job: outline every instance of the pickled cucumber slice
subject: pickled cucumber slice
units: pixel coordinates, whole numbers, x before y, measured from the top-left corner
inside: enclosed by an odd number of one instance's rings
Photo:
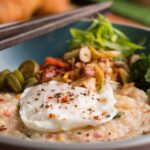
[[[11,91],[16,92],[18,93],[22,91],[22,87],[20,83],[16,77],[11,73],[7,75],[6,80],[8,87]]]
[[[4,71],[0,72],[0,89],[3,90],[6,86],[6,82],[5,81],[6,77],[10,72],[10,71],[6,69],[7,70],[2,70]]]
[[[30,78],[25,81],[25,88],[36,85],[38,84],[38,80],[34,77],[32,77]]]
[[[27,60],[21,64],[19,68],[19,69],[22,73],[25,79],[27,79],[36,75],[36,74],[39,70],[39,65],[37,64],[38,63],[33,60]]]
[[[13,73],[13,75],[17,78],[21,85],[25,84],[24,83],[24,77],[22,73],[18,70],[15,70]]]

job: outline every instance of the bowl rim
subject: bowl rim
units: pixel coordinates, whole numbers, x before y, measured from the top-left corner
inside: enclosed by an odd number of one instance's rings
[[[96,149],[98,150],[109,149],[109,150],[121,148],[130,148],[142,146],[150,144],[150,135],[143,135],[125,140],[116,141],[112,141],[91,143],[66,143],[68,144],[62,143],[56,143],[41,141],[34,141],[22,139],[17,138],[13,137],[9,136],[11,137],[1,136],[0,134],[0,144],[4,144],[8,146],[15,146],[25,148],[47,149],[57,149],[55,150],[62,149],[69,150],[74,149],[79,150]],[[150,31],[150,29],[137,26],[133,25],[125,24],[123,23],[113,22],[113,24],[137,29],[144,30],[148,32]],[[89,19],[85,19],[80,21],[78,22],[87,22],[92,21]]]
[[[109,150],[113,150],[121,148],[133,148],[143,146],[150,144],[150,135],[143,135],[145,136],[140,136],[128,139],[127,140],[113,141],[90,143],[57,143],[37,141],[33,141],[29,140],[19,139],[12,137],[8,137],[0,136],[0,142],[1,144],[5,144],[8,146],[15,146],[23,148],[28,148],[45,149],[50,149],[57,150],[62,149],[69,150],[73,149],[78,150],[85,150],[89,149],[90,150],[92,149],[97,150],[101,150],[105,149]]]

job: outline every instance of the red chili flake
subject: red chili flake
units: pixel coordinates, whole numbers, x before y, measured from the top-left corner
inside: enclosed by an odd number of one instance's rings
[[[56,115],[51,113],[50,113],[48,117],[48,118],[53,119],[57,116]]]
[[[4,110],[3,115],[6,117],[11,117],[11,112]]]
[[[103,113],[102,111],[102,116],[106,116],[107,114],[108,113],[104,111]]]
[[[69,102],[69,100],[67,96],[66,96],[61,99],[61,103],[65,103]]]
[[[46,57],[44,61],[45,61],[45,64],[56,66],[62,68],[68,68],[69,66],[69,64],[63,60],[58,58],[50,57]]]
[[[6,101],[2,98],[0,98],[0,102]]]
[[[48,99],[52,99],[54,97],[50,96],[49,95]]]
[[[99,120],[99,116],[93,116],[94,120]]]
[[[105,98],[103,98],[101,99],[100,100],[101,103],[106,103],[107,101],[107,99]]]

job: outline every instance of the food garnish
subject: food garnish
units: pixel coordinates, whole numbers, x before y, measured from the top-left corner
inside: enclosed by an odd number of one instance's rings
[[[35,85],[37,85],[39,83],[36,77],[32,77],[28,78],[25,82],[24,87],[25,85],[25,88]]]
[[[8,86],[10,89],[11,90],[15,92],[21,92],[22,91],[22,87],[18,79],[11,73],[7,75],[9,76],[6,77],[6,81]]]
[[[38,63],[33,60],[27,60],[21,64],[19,68],[19,69],[22,73],[25,79],[35,76],[38,72],[39,70],[39,65],[37,64]]]
[[[13,73],[13,75],[17,78],[21,85],[24,85],[24,76],[23,75],[19,70],[15,70]]]
[[[19,68],[12,72],[10,70],[6,69],[1,72],[0,73],[0,90],[3,91],[8,90],[12,92],[19,93],[21,92],[27,87],[35,85],[38,83],[38,79],[37,81],[36,76],[39,71],[39,65],[36,61],[32,60],[27,60],[21,64]]]
[[[136,61],[130,65],[130,75],[131,81],[135,82],[135,85],[141,89],[145,90],[146,92],[149,88],[150,90],[150,55],[141,55],[141,57]]]
[[[1,73],[0,71],[0,89],[3,90],[6,86],[5,87],[6,83],[5,80],[7,76],[10,72],[7,68],[5,71],[4,69]]]
[[[34,60],[27,60],[22,63],[17,70],[10,74],[10,70],[5,70],[0,73],[0,90],[10,90],[13,92],[21,92],[27,87],[36,85],[40,83],[47,82],[53,80],[64,82],[66,82],[74,86],[78,86],[85,87],[93,91],[101,91],[105,83],[105,79],[109,76],[110,80],[116,81],[120,84],[124,84],[128,83],[130,78],[132,82],[135,82],[135,85],[140,88],[146,90],[150,89],[149,83],[150,81],[149,56],[142,57],[138,60],[136,59],[132,60],[132,63],[129,70],[127,61],[130,55],[131,57],[138,50],[145,48],[142,46],[131,42],[129,38],[121,31],[112,26],[108,19],[101,15],[99,15],[88,28],[84,30],[80,29],[72,28],[70,32],[72,36],[72,40],[70,42],[71,46],[71,50],[65,53],[62,59],[47,56],[44,60],[44,64],[39,64]],[[140,66],[147,65],[144,67]],[[5,81],[7,77],[7,82]]]
[[[143,46],[136,44],[130,41],[128,37],[122,32],[116,28],[112,26],[112,25],[107,18],[99,14],[97,18],[93,20],[93,22],[89,28],[85,30],[73,28],[70,31],[73,38],[70,43],[71,45],[71,49],[79,48],[82,46],[90,46],[97,49],[97,50],[104,49],[109,51],[110,50],[118,51],[122,53],[123,56],[129,56],[138,50],[143,49]]]

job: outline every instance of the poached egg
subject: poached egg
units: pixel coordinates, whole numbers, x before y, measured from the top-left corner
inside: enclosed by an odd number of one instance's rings
[[[27,128],[38,131],[45,132],[52,132],[52,133],[71,130],[76,128],[80,128],[88,126],[97,126],[101,124],[109,121],[113,119],[117,112],[116,108],[113,106],[116,102],[115,97],[114,99],[113,91],[110,85],[106,84],[102,91],[100,93],[96,93],[82,87],[74,87],[66,83],[55,81],[49,81],[48,83],[44,83],[36,86],[25,89],[21,96],[20,101],[20,116],[23,122]]]

